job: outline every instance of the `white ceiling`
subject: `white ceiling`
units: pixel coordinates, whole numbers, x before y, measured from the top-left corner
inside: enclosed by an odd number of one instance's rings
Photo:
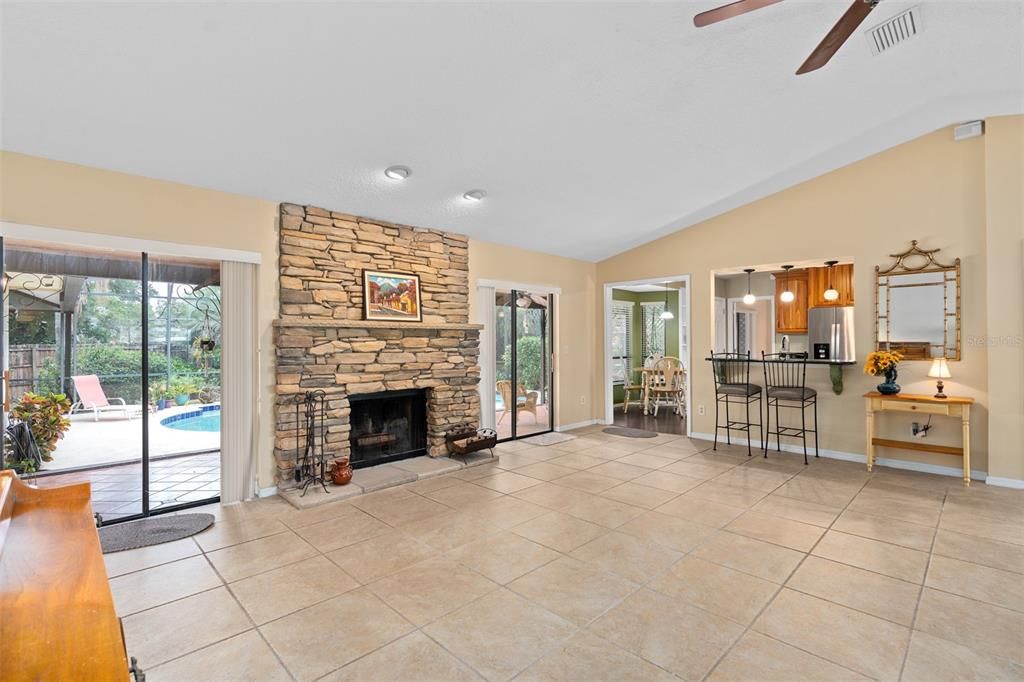
[[[791,0],[703,29],[693,28],[691,16],[724,1],[584,3],[539,2],[385,3],[4,3],[2,7],[2,148],[273,200],[309,203],[357,214],[462,232],[476,238],[595,261],[948,124],[968,119],[1024,111],[1024,4],[1019,0],[884,0],[862,29],[916,3],[924,9],[924,32],[882,56],[873,56],[863,35],[856,33],[827,67],[799,78],[793,73],[847,7],[846,0]],[[380,172],[390,164],[408,164],[414,173],[404,184],[386,181]],[[471,205],[460,196],[473,187],[488,190],[486,201]]]

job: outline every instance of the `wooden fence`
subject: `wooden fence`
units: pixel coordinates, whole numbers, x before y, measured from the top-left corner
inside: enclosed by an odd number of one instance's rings
[[[58,350],[56,345],[17,345],[9,347],[10,397],[11,402],[18,400],[25,393],[35,389],[38,376],[44,362],[50,360],[57,363]]]

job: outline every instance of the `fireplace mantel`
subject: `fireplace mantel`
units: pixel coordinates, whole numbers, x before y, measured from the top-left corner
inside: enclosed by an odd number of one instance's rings
[[[377,321],[338,319],[325,320],[307,319],[276,319],[273,324],[277,328],[292,328],[296,327],[309,328],[344,328],[367,329],[391,329],[414,330],[419,329],[424,331],[441,330],[482,330],[484,325],[476,324],[455,323],[403,322],[386,320],[382,321]]]

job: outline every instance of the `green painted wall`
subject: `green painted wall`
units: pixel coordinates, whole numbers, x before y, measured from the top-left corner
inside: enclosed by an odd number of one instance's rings
[[[633,312],[632,327],[634,331],[631,350],[633,365],[638,366],[642,363],[641,350],[641,323],[642,319],[641,302],[665,301],[665,292],[650,292],[640,293],[613,289],[612,294],[613,300],[622,301],[629,301],[633,303]],[[677,355],[679,347],[679,329],[678,322],[679,308],[678,304],[679,296],[678,290],[673,289],[668,292],[668,309],[677,317],[666,324],[666,355]],[[619,405],[624,398],[622,386],[614,386],[614,402]]]

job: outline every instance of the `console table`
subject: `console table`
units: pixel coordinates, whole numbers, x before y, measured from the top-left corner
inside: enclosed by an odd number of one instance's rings
[[[963,457],[963,477],[965,485],[970,485],[970,408],[974,401],[972,398],[952,396],[943,399],[927,395],[902,393],[887,395],[872,391],[863,395],[866,400],[867,470],[872,471],[875,458],[875,446],[880,446],[958,456]],[[917,441],[907,441],[877,438],[874,433],[875,413],[886,411],[946,416],[961,418],[963,447],[956,447],[930,444]]]

